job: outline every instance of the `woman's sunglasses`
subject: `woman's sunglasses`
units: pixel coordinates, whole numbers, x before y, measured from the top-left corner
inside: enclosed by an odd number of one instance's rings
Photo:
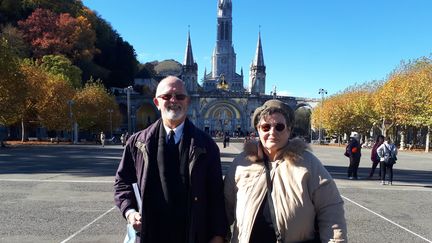
[[[286,124],[278,123],[274,125],[270,125],[272,124],[265,123],[265,124],[260,125],[260,127],[263,132],[267,132],[270,131],[271,127],[273,127],[277,130],[276,131],[280,132],[284,130],[286,126],[284,125]]]
[[[174,97],[176,98],[174,99],[181,101],[186,99],[187,95],[183,94],[164,94],[160,95],[156,98],[160,98],[166,101],[171,100],[173,96]]]

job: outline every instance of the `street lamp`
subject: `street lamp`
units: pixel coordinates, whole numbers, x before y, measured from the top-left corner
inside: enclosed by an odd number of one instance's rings
[[[127,96],[127,111],[128,127],[128,134],[131,134],[131,114],[130,97],[130,93],[133,88],[132,86],[129,86],[123,90],[127,91],[126,92]]]
[[[71,124],[71,141],[74,142],[74,138],[73,134],[74,132],[73,117],[72,106],[74,103],[74,101],[72,100],[68,100],[67,103],[69,106],[69,113]]]
[[[108,109],[107,112],[109,113],[110,125],[110,138],[114,137],[113,136],[112,129],[112,114],[114,110],[112,109]]]
[[[320,113],[320,118],[319,135],[319,144],[321,144],[322,134],[322,110]],[[323,108],[324,95],[327,94],[327,90],[326,90],[322,88],[320,88],[318,93],[321,94],[322,97],[321,102],[321,107]]]

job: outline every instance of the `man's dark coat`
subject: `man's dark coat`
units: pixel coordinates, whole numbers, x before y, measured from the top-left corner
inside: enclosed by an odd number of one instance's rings
[[[183,135],[187,134],[191,137],[188,156],[189,167],[190,217],[189,242],[198,243],[208,242],[214,236],[225,236],[228,228],[225,213],[222,175],[219,149],[216,144],[209,135],[197,128],[186,118]],[[146,129],[134,134],[127,142],[116,176],[114,188],[115,192],[114,199],[117,206],[124,217],[127,210],[132,209],[139,210],[136,201],[131,184],[137,182],[140,189],[141,197],[145,191],[148,168],[148,162],[158,156],[148,151],[157,151],[158,143],[158,131],[162,123],[161,118]],[[150,223],[145,221],[145,215],[143,215],[143,224]],[[169,228],[166,233],[169,234]]]

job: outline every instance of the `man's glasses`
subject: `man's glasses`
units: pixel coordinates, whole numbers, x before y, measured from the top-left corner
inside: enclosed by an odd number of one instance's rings
[[[278,123],[274,125],[270,125],[272,124],[265,123],[265,124],[260,125],[260,127],[263,132],[267,132],[270,131],[271,127],[273,127],[277,130],[276,131],[280,132],[284,130],[286,126],[284,125],[286,124]]]
[[[181,101],[186,99],[187,95],[183,94],[164,94],[160,95],[156,98],[160,98],[166,101],[171,100],[173,96],[174,97],[176,98],[174,99]]]

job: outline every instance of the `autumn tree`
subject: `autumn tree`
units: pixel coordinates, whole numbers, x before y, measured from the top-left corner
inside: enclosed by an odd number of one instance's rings
[[[8,40],[3,37],[0,37],[0,125],[4,125],[6,126],[16,123],[20,118],[20,114],[25,106],[25,99],[27,94],[28,88],[25,82],[22,74],[20,70],[20,61],[16,53],[9,44]]]
[[[326,130],[328,134],[335,134],[340,138],[344,133],[348,133],[350,131],[351,123],[349,114],[350,114],[349,108],[346,104],[346,99],[341,93],[325,98],[324,102],[320,102],[314,109],[312,113],[312,120],[315,127],[319,127]]]
[[[60,76],[50,74],[47,75],[47,79],[42,85],[41,89],[44,95],[37,101],[36,108],[40,124],[50,130],[60,131],[63,130],[70,130],[71,119],[69,114],[69,110],[68,101],[72,100],[74,96],[75,90],[71,84],[68,80],[64,79]]]
[[[407,63],[396,76],[400,86],[401,87],[397,97],[404,105],[400,107],[400,115],[399,124],[402,128],[401,140],[403,146],[404,140],[404,134],[406,129],[403,128],[412,127],[416,129],[427,128],[426,145],[426,149],[428,149],[431,123],[432,111],[432,60],[428,58],[423,57]]]
[[[121,121],[121,117],[118,106],[114,96],[109,94],[100,80],[97,81],[89,80],[82,89],[77,92],[74,99],[75,103],[73,111],[76,116],[77,121],[81,129],[87,130],[94,133],[102,131],[109,131],[111,127],[111,120],[113,129],[119,126]],[[107,111],[112,109],[111,118],[110,122],[110,112]]]
[[[38,102],[44,98],[45,94],[43,87],[45,83],[49,78],[49,74],[35,63],[35,61],[31,59],[26,59],[21,62],[20,68],[20,72],[24,75],[23,79],[26,85],[31,92],[24,97],[25,103],[24,107],[20,113],[21,126],[22,134],[21,139],[23,142],[27,138],[26,129],[25,129],[29,122],[37,122],[39,118],[38,117],[38,109],[37,111]]]
[[[62,54],[74,61],[83,60],[90,60],[97,51],[94,45],[96,38],[95,33],[90,23],[85,17],[81,16],[74,18],[70,14],[66,13],[57,14],[47,9],[38,8],[25,20],[18,22],[19,27],[23,32],[25,40],[32,45],[35,58],[39,58],[45,55],[54,54]]]

